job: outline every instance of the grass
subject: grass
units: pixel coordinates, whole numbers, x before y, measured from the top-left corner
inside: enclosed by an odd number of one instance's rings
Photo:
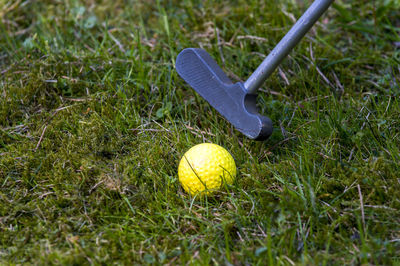
[[[240,134],[177,76],[174,66],[176,56],[184,47],[204,47],[234,80],[247,77],[282,37],[311,1],[199,1],[195,0],[175,1],[82,1],[78,0],[58,1],[2,1],[0,7],[0,264],[235,264],[277,265],[310,264],[398,264],[400,245],[400,87],[400,4],[399,0],[377,1],[337,1],[265,84],[259,97],[260,110],[272,118],[275,129],[271,138],[264,142],[251,141]],[[177,165],[184,152],[194,145],[203,142],[217,143],[229,150],[236,160],[239,175],[232,187],[205,199],[193,199],[183,191],[177,178]]]

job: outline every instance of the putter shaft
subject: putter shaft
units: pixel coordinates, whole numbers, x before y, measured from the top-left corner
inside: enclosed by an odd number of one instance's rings
[[[315,0],[311,6],[306,11],[290,30],[282,39],[264,60],[261,64],[245,82],[244,86],[249,94],[256,94],[257,89],[262,85],[264,81],[268,78],[281,62],[298,43],[309,30],[332,3],[335,0]]]

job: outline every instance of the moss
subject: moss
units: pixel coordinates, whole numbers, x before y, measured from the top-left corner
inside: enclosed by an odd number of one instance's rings
[[[266,259],[276,264],[391,264],[398,255],[399,208],[399,116],[397,52],[394,47],[398,5],[393,1],[378,3],[336,3],[280,66],[281,71],[271,76],[259,97],[260,110],[273,119],[275,128],[272,136],[267,142],[253,142],[239,134],[177,76],[173,66],[176,56],[183,47],[202,46],[218,61],[226,72],[246,78],[260,62],[260,53],[267,54],[292,24],[292,15],[298,17],[305,8],[291,1],[273,1],[267,4],[259,1],[169,1],[128,3],[118,0],[100,2],[95,5],[81,1],[67,1],[55,4],[51,1],[17,2],[0,15],[0,214],[0,264],[152,264],[265,264]],[[176,173],[179,160],[188,148],[202,142],[215,142],[227,148],[235,158],[238,168],[238,177],[234,184],[211,198],[191,199],[181,188]]]

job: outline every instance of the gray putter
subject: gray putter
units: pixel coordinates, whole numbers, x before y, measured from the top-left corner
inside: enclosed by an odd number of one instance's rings
[[[245,82],[238,82],[234,84],[206,51],[199,48],[189,48],[185,49],[177,56],[176,63],[176,69],[179,75],[212,106],[239,131],[251,139],[260,140],[266,140],[272,133],[273,128],[271,119],[258,113],[256,103],[256,91],[309,30],[326,10],[334,0],[315,0],[312,4],[295,24]]]

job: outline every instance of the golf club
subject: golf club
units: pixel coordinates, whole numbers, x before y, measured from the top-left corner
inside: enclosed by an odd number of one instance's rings
[[[273,128],[271,119],[258,113],[256,102],[256,92],[263,83],[273,72],[281,62],[309,30],[332,3],[335,0],[315,0],[312,4],[252,74],[245,82],[238,82],[234,84],[227,76],[214,60],[205,50],[198,48],[186,48],[177,56],[176,63],[176,69],[179,75],[197,92],[227,120],[239,131],[248,137],[255,140],[266,140],[272,133]]]

